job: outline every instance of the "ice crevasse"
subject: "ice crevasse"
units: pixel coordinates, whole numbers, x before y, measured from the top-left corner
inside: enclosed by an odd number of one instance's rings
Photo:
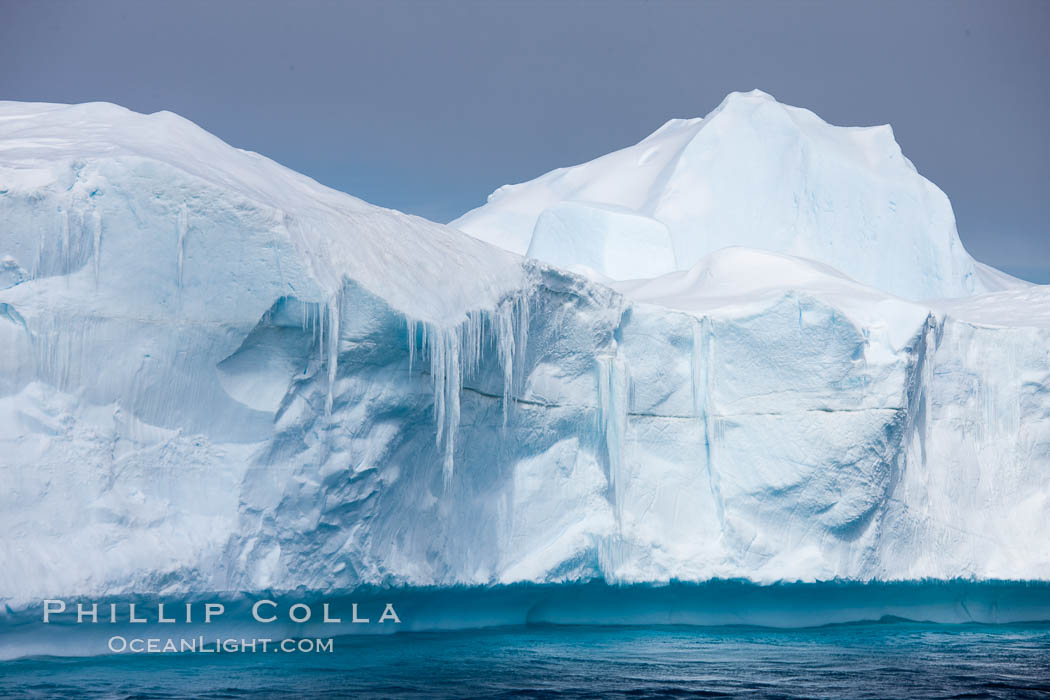
[[[0,103],[0,520],[0,604],[16,610],[50,596],[229,590],[346,590],[361,585],[437,585],[604,580],[614,582],[951,578],[1050,579],[1050,289],[1017,281],[972,260],[960,244],[947,198],[905,161],[888,128],[841,129],[761,93],[734,94],[703,120],[673,121],[636,146],[499,191],[484,206],[447,226],[373,206],[221,141],[172,113],[137,114],[115,106]]]

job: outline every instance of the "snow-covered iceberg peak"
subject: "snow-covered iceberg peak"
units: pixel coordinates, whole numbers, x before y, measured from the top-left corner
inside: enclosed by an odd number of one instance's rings
[[[831,266],[864,284],[910,299],[958,297],[986,291],[993,282],[960,244],[949,199],[904,157],[889,126],[843,127],[829,125],[811,111],[782,104],[757,89],[747,93],[732,93],[704,119],[672,120],[637,144],[577,166],[555,170],[527,183],[502,187],[490,196],[487,204],[464,215],[451,224],[478,238],[522,254],[527,253],[561,266],[585,265],[610,278],[651,277],[652,260],[673,260],[678,270],[689,269],[705,255],[727,246],[744,246],[808,258]],[[627,228],[646,231],[646,254],[614,254]],[[604,214],[609,205],[627,209],[637,216]],[[636,270],[624,269],[624,260],[637,260]],[[578,251],[587,252],[586,259],[567,260]],[[671,235],[661,238],[653,233],[666,228]],[[602,260],[614,261],[613,267],[602,269]],[[652,219],[646,228],[638,217]],[[575,224],[568,236],[566,221]]]

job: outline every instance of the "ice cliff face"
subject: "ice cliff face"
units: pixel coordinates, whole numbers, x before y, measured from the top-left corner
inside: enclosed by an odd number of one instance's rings
[[[139,115],[113,106],[0,103],[0,522],[0,601],[16,610],[47,596],[302,588],[319,591],[377,584],[475,584],[603,578],[614,581],[956,577],[1050,579],[1050,289],[1023,285],[972,262],[958,243],[946,198],[904,162],[886,130],[853,130],[825,139],[817,117],[754,94],[729,98],[707,121],[673,123],[631,150],[512,189],[458,224],[511,253],[447,227],[366,204],[220,141],[172,114]],[[602,283],[517,255],[530,249],[564,267],[583,265],[596,277],[645,278]],[[1002,291],[943,302],[914,301],[990,289]]]

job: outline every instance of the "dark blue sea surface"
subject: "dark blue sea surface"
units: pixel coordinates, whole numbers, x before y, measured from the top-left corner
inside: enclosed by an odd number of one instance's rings
[[[738,627],[531,625],[475,630],[344,636],[334,639],[332,653],[264,653],[123,655],[81,658],[40,657],[0,662],[0,697],[174,698],[483,697],[491,698],[554,697],[981,698],[1050,698],[1050,626],[1046,623],[1003,625],[920,623],[896,620],[797,629]]]

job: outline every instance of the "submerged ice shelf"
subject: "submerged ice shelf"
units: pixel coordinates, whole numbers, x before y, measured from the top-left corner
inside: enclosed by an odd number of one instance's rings
[[[336,591],[363,586],[435,586],[602,581],[632,583],[738,578],[763,584],[783,580],[1050,579],[1050,288],[1026,285],[972,261],[959,244],[947,199],[903,160],[888,130],[836,130],[810,114],[754,94],[732,96],[707,119],[671,123],[634,148],[506,190],[458,223],[469,233],[365,204],[253,154],[232,148],[173,114],[139,115],[114,106],[0,103],[0,477],[0,526],[0,603],[17,612],[45,597],[263,590]],[[709,177],[742,153],[758,185],[783,182],[760,142],[794,155],[807,188],[774,191],[746,222]],[[637,280],[630,262],[662,247]],[[522,256],[530,251],[584,275]],[[895,259],[905,241],[915,264]]]

